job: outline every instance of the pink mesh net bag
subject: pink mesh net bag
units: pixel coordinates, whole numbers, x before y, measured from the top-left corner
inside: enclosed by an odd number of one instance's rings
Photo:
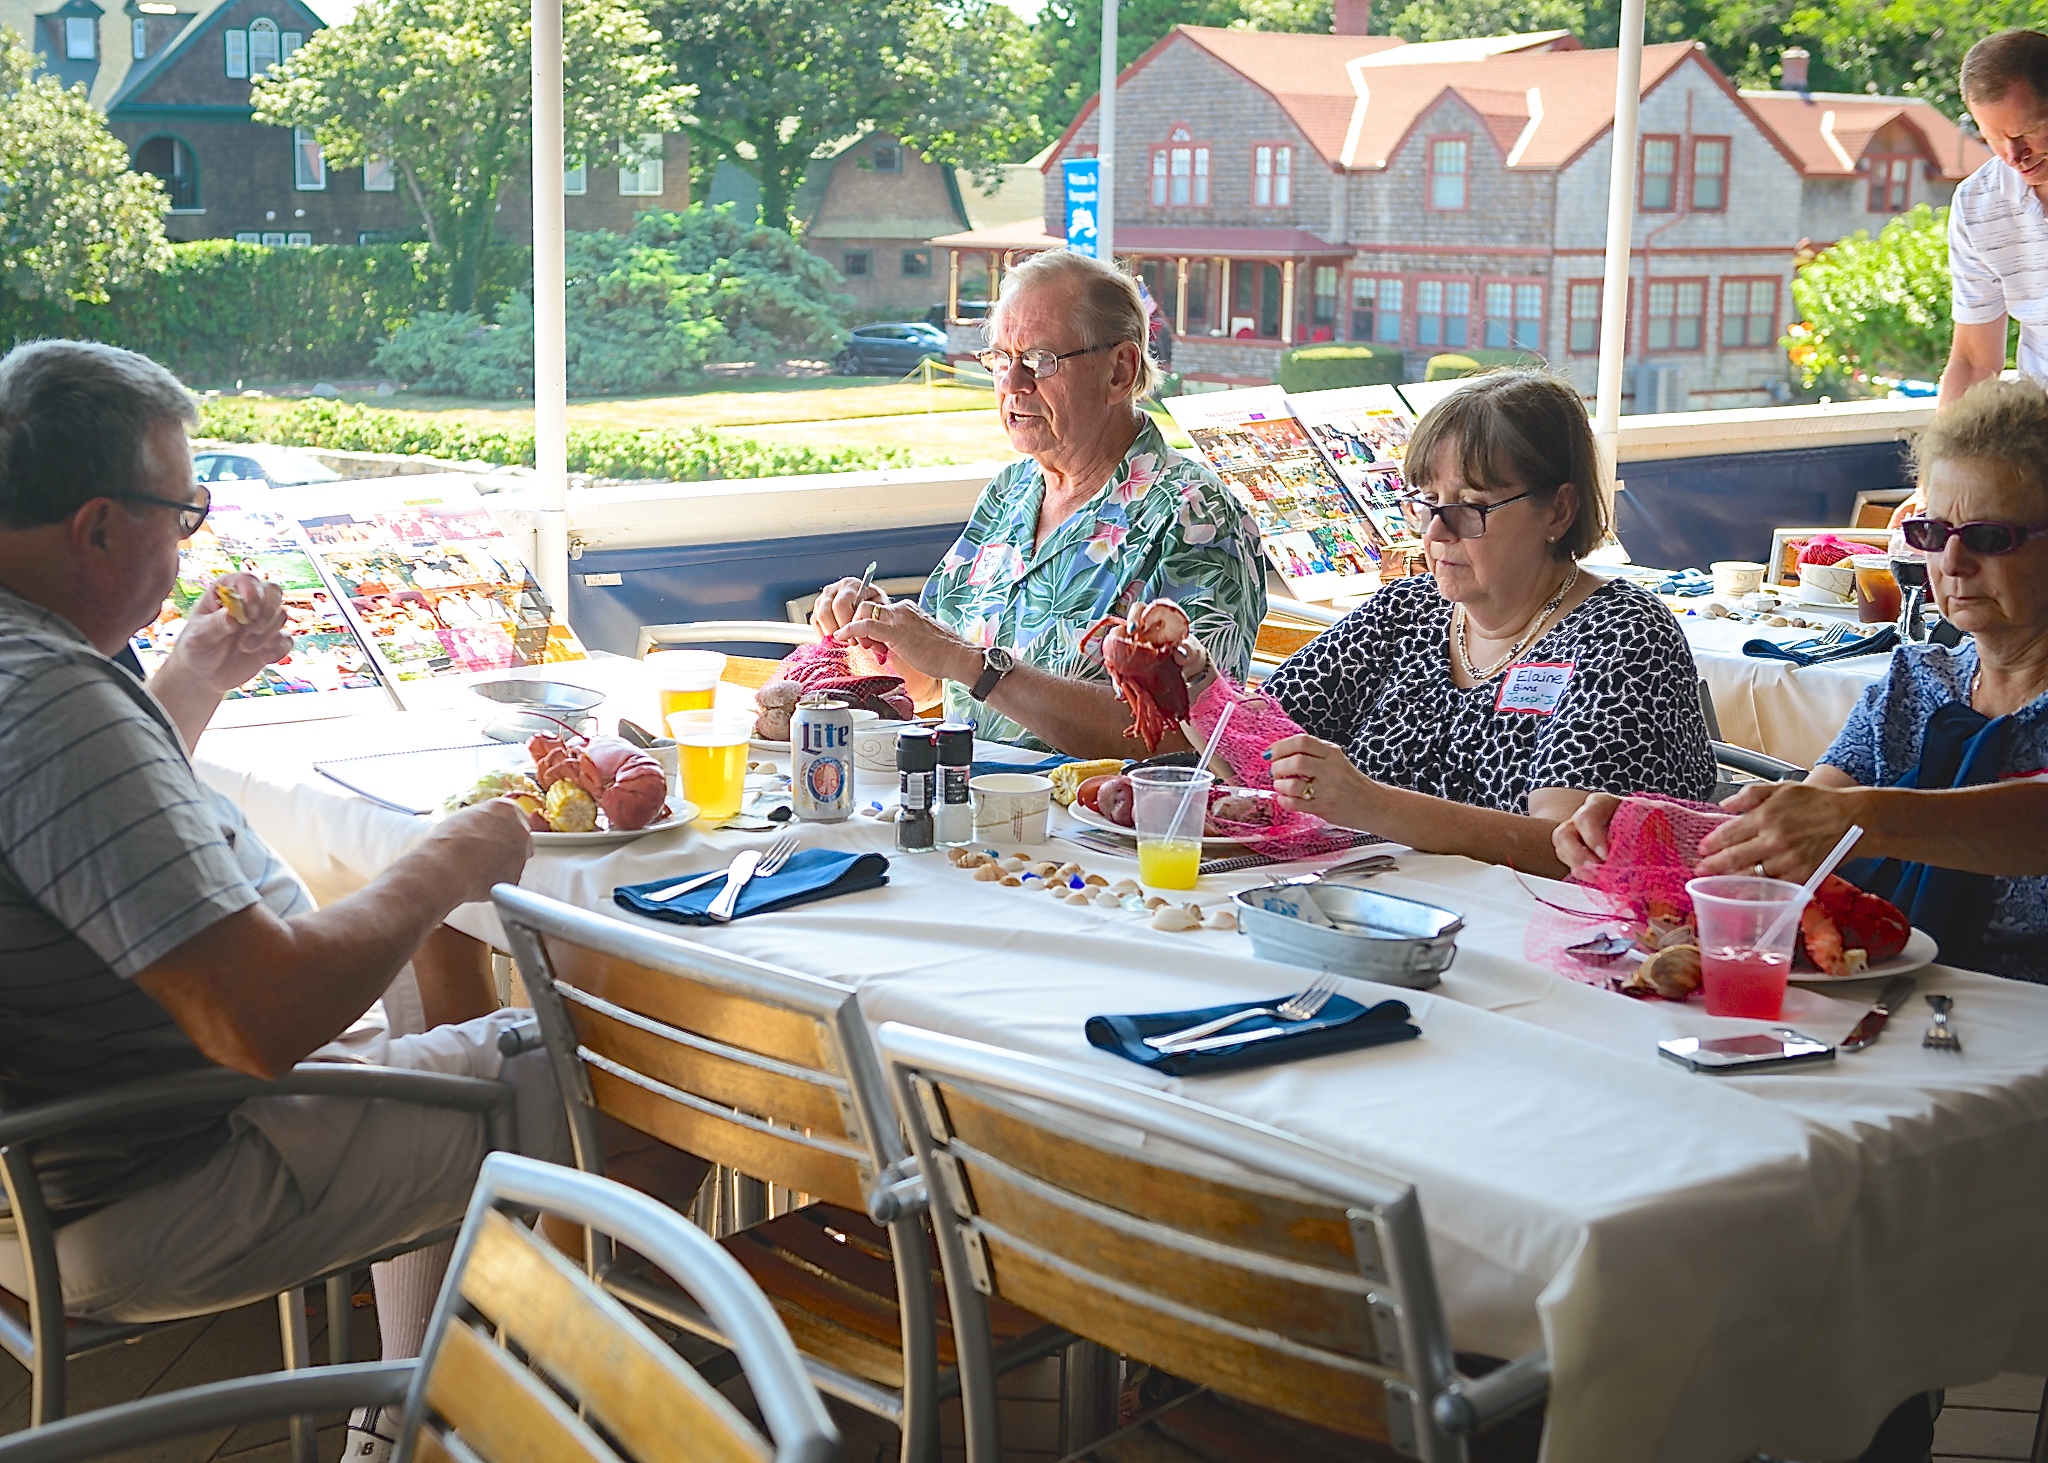
[[[1639,792],[1622,800],[1610,824],[1608,858],[1573,872],[1566,882],[1584,891],[1567,904],[1538,894],[1539,909],[1525,935],[1525,956],[1569,978],[1593,985],[1614,986],[1634,969],[1631,949],[1639,953],[1666,931],[1692,924],[1692,904],[1685,887],[1701,859],[1700,844],[1714,827],[1731,816],[1713,805]]]
[[[902,677],[887,672],[874,652],[857,643],[840,644],[829,638],[816,643],[796,648],[779,665],[776,680],[795,683],[806,692],[826,692],[845,698],[853,708],[873,710],[885,717],[909,719],[916,714]]]
[[[1275,784],[1264,752],[1276,742],[1303,731],[1272,698],[1260,691],[1240,687],[1219,673],[1193,702],[1188,715],[1200,741],[1205,743],[1228,707],[1234,707],[1216,754],[1229,770],[1230,780],[1239,788],[1270,792]],[[1215,809],[1231,795],[1221,791],[1212,799],[1209,825],[1218,837],[1226,837],[1259,853],[1278,858],[1305,858],[1351,846],[1350,832],[1337,830],[1315,815],[1284,809],[1273,798],[1254,799],[1254,805],[1266,814],[1264,821],[1247,821],[1217,816]]]

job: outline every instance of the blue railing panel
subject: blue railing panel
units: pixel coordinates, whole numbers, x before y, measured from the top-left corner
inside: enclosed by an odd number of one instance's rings
[[[1767,560],[1774,526],[1848,525],[1856,493],[1907,486],[1912,482],[1904,443],[1884,442],[1624,463],[1620,471],[1627,490],[1617,498],[1617,531],[1633,562],[1660,567],[1701,567],[1721,559]]]

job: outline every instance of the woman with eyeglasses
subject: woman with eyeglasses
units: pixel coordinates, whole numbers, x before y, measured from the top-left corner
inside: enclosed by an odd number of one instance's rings
[[[1268,753],[1283,804],[1426,851],[1458,853],[1531,871],[1558,873],[1551,832],[1593,792],[1657,791],[1690,798],[1709,794],[1715,774],[1689,650],[1670,610],[1641,588],[1585,573],[1577,563],[1607,537],[1607,514],[1584,404],[1570,384],[1537,370],[1507,370],[1485,375],[1423,416],[1404,459],[1413,492],[1403,511],[1424,544],[1430,574],[1395,580],[1285,663],[1263,686],[1308,734],[1281,740]]]
[[[1924,507],[1900,526],[1908,542],[1926,553],[1930,595],[1944,617],[1970,637],[1953,649],[1932,643],[1900,645],[1884,678],[1866,690],[1844,727],[1804,782],[1746,787],[1724,806],[1743,815],[1709,835],[1705,873],[1755,872],[1803,880],[1853,823],[1866,830],[1846,876],[1897,903],[1941,944],[1943,962],[2048,982],[2048,390],[2030,380],[1976,385],[1923,433],[1915,448]],[[1573,866],[1604,856],[1611,801],[1594,800],[1557,833],[1557,852]]]
[[[1267,604],[1257,528],[1211,470],[1167,444],[1140,404],[1157,382],[1157,368],[1147,351],[1147,315],[1133,279],[1087,256],[1056,250],[1037,255],[1008,272],[980,359],[994,378],[999,415],[1011,444],[1025,456],[984,487],[962,535],[931,575],[919,601],[894,601],[861,579],[845,578],[821,591],[811,621],[826,636],[840,631],[889,653],[889,664],[920,707],[943,698],[948,718],[973,723],[980,737],[1087,757],[1128,756],[1130,713],[1080,642],[1095,621],[1156,598],[1176,601],[1226,670],[1242,678]],[[1160,750],[1186,746],[1176,729]]]

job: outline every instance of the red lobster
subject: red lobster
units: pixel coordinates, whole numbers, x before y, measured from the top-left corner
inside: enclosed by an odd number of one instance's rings
[[[645,827],[666,813],[666,776],[660,765],[640,750],[618,737],[536,734],[526,745],[536,764],[536,781],[544,791],[563,780],[572,780],[595,800],[614,830],[632,830]]]
[[[1910,925],[1903,912],[1888,901],[1831,874],[1803,910],[1800,921],[1801,944],[1806,957],[1819,969],[1833,976],[1852,975],[1865,964],[1875,964],[1901,953],[1910,937]],[[1862,962],[1851,959],[1860,950]]]
[[[1143,739],[1148,751],[1155,752],[1166,731],[1181,724],[1189,715],[1188,687],[1172,652],[1186,640],[1191,626],[1187,614],[1173,601],[1159,600],[1133,606],[1126,618],[1107,616],[1097,622],[1083,637],[1081,650],[1101,660],[1119,697],[1127,704],[1134,719],[1124,736]]]

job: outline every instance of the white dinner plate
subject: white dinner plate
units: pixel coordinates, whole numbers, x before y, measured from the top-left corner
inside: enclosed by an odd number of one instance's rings
[[[1916,927],[1911,930],[1907,944],[1899,954],[1883,961],[1871,964],[1853,976],[1832,976],[1822,972],[1803,972],[1795,970],[1790,977],[1792,982],[1826,984],[1911,973],[1933,963],[1939,954],[1938,944],[1932,936]]]
[[[870,710],[854,709],[849,712],[855,729],[862,731],[892,729],[910,725],[906,720],[882,720],[878,713]],[[749,741],[749,746],[755,750],[788,756],[792,748],[787,738],[778,740],[753,737]]]
[[[1135,847],[1137,836],[1135,829],[1114,822],[1099,812],[1077,802],[1068,807],[1068,811],[1078,820],[1094,828],[1129,839]],[[1201,841],[1204,847],[1240,847],[1238,840],[1215,836],[1205,836]]]
[[[697,819],[699,812],[698,805],[679,799],[670,803],[671,816],[642,828],[629,830],[603,829],[590,832],[535,832],[532,836],[537,849],[613,846],[631,842],[650,835],[686,827]]]

